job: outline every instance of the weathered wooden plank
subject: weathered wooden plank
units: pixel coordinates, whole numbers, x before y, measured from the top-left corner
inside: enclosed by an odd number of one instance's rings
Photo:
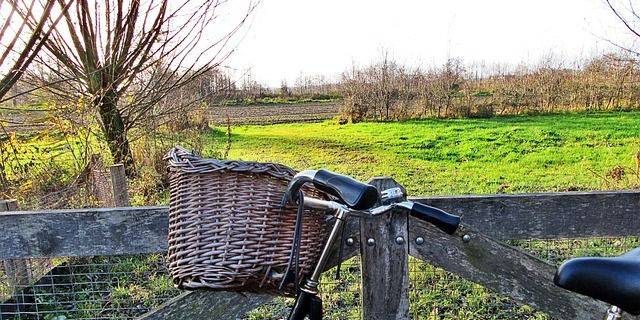
[[[360,242],[360,222],[358,218],[347,219],[345,226],[344,234],[340,234],[333,247],[326,265],[325,270],[328,270],[336,266],[341,262],[349,259],[359,254]],[[354,241],[351,243],[346,242],[350,237]]]
[[[607,307],[604,303],[572,293],[555,286],[552,280],[556,268],[531,255],[486,236],[467,227],[463,227],[453,236],[444,233],[432,226],[415,218],[409,219],[410,254],[469,280],[480,284],[496,292],[510,297],[517,301],[547,313],[557,319],[602,319]],[[418,237],[423,237],[425,241],[421,246],[414,241]],[[461,239],[467,234],[470,240],[466,242]]]
[[[261,294],[243,294],[231,292],[194,291],[192,292],[187,292],[165,303],[155,310],[144,315],[138,319],[151,320],[171,320],[178,319],[201,320],[224,319],[239,319],[246,313],[261,305],[270,301],[274,296]]]
[[[362,319],[392,320],[399,319],[409,319],[409,304],[408,291],[409,283],[408,270],[407,219],[407,213],[402,210],[394,210],[385,215],[360,220],[361,256],[362,283],[361,287],[362,293]],[[368,183],[381,190],[401,186],[390,178],[374,178]]]
[[[593,192],[576,192],[497,195],[480,195],[413,198],[414,201],[428,204],[462,216],[465,223],[483,233],[502,240],[512,239],[600,237],[633,236],[640,236],[640,191],[597,191]]]
[[[0,213],[0,259],[29,258],[67,256],[84,256],[130,254],[147,253],[165,251],[167,246],[168,220],[168,212],[166,207],[142,207],[134,208],[85,209],[79,210],[62,210],[43,212],[16,212]]]
[[[640,191],[614,191],[608,192],[587,192],[469,196],[420,198],[416,200],[462,215],[465,222],[486,234],[499,239],[509,239],[640,235]],[[0,259],[49,257],[54,256],[81,256],[147,253],[165,251],[168,220],[166,207],[130,208],[35,211],[15,213],[0,213]]]
[[[31,281],[29,264],[27,260],[23,259],[12,259],[10,260],[2,260],[2,270],[7,278],[9,286],[15,289],[28,285]],[[19,204],[17,200],[13,199],[9,200],[0,200],[0,212],[14,211],[19,210]],[[0,301],[3,301],[4,297],[0,297]]]
[[[113,195],[113,200],[116,207],[126,207],[130,206],[130,202],[128,188],[128,179],[126,175],[125,166],[122,164],[115,164],[109,167],[111,176],[111,180]]]
[[[164,207],[130,207],[128,208],[114,208],[43,211],[22,211],[6,213],[0,213],[0,243],[8,245],[0,245],[0,260],[6,259],[69,256],[85,256],[153,253],[167,250],[168,217],[168,209]],[[355,256],[359,251],[359,219],[350,219],[346,225],[344,239],[336,243],[343,243],[348,237],[355,240],[353,245],[343,245],[342,260]],[[328,264],[335,267],[339,254],[339,248],[337,244]]]

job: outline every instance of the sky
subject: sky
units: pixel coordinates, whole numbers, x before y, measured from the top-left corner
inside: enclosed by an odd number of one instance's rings
[[[249,70],[256,80],[269,86],[278,87],[283,79],[292,85],[301,74],[335,77],[353,65],[365,65],[379,59],[384,49],[396,60],[408,66],[426,66],[442,64],[448,58],[459,58],[468,63],[505,64],[536,63],[549,54],[572,61],[612,49],[604,39],[620,40],[622,29],[602,0],[440,0],[404,0],[388,1],[364,0],[263,0],[253,14],[236,51],[225,64],[236,70]]]

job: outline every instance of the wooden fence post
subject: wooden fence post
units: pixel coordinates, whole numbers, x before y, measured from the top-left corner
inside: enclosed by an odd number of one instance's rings
[[[95,154],[91,156],[90,162],[85,170],[87,170],[88,183],[90,184],[93,195],[99,202],[101,207],[115,207],[112,184],[109,170],[107,170],[99,155]]]
[[[0,212],[13,211],[18,211],[19,207],[17,200],[13,199],[8,199],[10,200],[0,200]]]
[[[361,219],[360,224],[361,228],[360,245],[362,269],[362,319],[386,320],[397,319],[409,319],[409,303],[408,290],[409,286],[408,265],[408,218],[407,213],[401,210],[393,210],[387,214],[372,218]],[[389,188],[402,187],[391,178],[374,178],[368,182],[381,191]]]
[[[3,260],[2,265],[4,272],[8,279],[11,286],[15,289],[28,285],[30,280],[30,269],[26,259],[11,259],[9,260]],[[11,199],[9,200],[0,200],[0,212],[15,211],[19,211],[19,205],[16,199]]]
[[[125,172],[125,168],[123,164],[115,164],[109,167],[111,175],[113,195],[114,199],[114,203],[116,207],[126,207],[130,206],[130,202],[128,190],[128,182],[127,177]]]

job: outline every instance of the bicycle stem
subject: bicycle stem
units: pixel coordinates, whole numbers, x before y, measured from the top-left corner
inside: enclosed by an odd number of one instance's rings
[[[319,282],[320,277],[327,263],[331,249],[338,237],[340,230],[341,230],[350,211],[340,205],[333,203],[335,205],[336,215],[336,221],[326,242],[317,264],[311,276],[306,280],[304,285],[301,288],[301,290],[314,294],[318,293],[317,287]]]
[[[396,187],[379,192],[374,186],[360,182],[349,177],[322,169],[320,170],[306,170],[295,175],[288,185],[282,200],[282,206],[291,203],[301,202],[298,206],[321,210],[334,211],[336,220],[312,274],[300,284],[295,303],[288,318],[290,320],[301,320],[308,316],[311,320],[322,319],[322,302],[317,295],[320,277],[326,266],[331,250],[344,226],[346,218],[351,215],[358,217],[372,217],[383,214],[395,208],[403,208],[409,211],[409,214],[421,220],[432,224],[451,235],[456,230],[460,222],[460,218],[433,207],[404,200],[406,195],[402,188]],[[301,189],[305,183],[312,183],[316,189],[324,192],[337,201],[330,201],[304,197],[298,197]]]
[[[312,294],[317,294],[317,287],[319,283],[319,280],[329,258],[329,254],[347,218],[351,213],[355,213],[357,215],[358,211],[354,211],[339,203],[332,201],[323,200],[312,198],[305,198],[304,203],[305,207],[323,210],[331,210],[335,211],[336,221],[326,242],[317,264],[312,274],[299,289]],[[380,214],[392,208],[392,205],[388,205],[383,207],[379,207],[379,211],[369,215],[375,215]]]
[[[300,320],[304,319],[308,316],[310,320],[322,320],[322,301],[317,296],[320,277],[325,267],[328,260],[330,251],[333,245],[337,240],[339,233],[343,226],[346,218],[350,211],[335,202],[332,206],[335,210],[336,221],[326,242],[317,264],[311,276],[300,285],[298,294],[296,298],[296,302],[291,311],[288,317],[289,320]],[[325,202],[322,199],[317,201]],[[324,206],[325,210],[329,207]]]
[[[352,209],[343,204],[337,202],[305,197],[302,205],[306,207],[321,210],[334,211],[336,220],[312,274],[300,284],[296,302],[288,318],[290,320],[301,320],[308,316],[312,320],[322,320],[322,302],[317,296],[320,277],[326,266],[331,250],[337,239],[347,219],[351,215],[358,217],[374,217],[385,213],[395,208],[401,208],[408,210],[410,214],[424,221],[429,222],[451,235],[458,227],[461,218],[449,214],[439,209],[408,201],[397,202],[372,208],[364,211]],[[384,190],[385,196],[380,200],[392,201],[396,199],[401,199],[402,192],[394,189]]]
[[[336,221],[327,240],[314,270],[312,274],[301,287],[302,290],[312,294],[317,294],[317,288],[322,272],[323,272],[329,257],[330,252],[349,214],[357,212],[349,209],[345,206],[333,201],[329,201],[312,198],[305,198],[304,202],[304,206],[309,208],[329,210],[334,210],[335,212]],[[370,212],[369,215],[373,216],[381,214],[391,209],[396,206],[404,207],[410,209],[411,202],[400,203],[379,207],[374,212]]]

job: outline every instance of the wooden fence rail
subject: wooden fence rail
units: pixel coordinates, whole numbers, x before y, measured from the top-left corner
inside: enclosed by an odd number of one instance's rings
[[[363,277],[364,284],[378,284],[377,292],[405,283],[404,278],[396,279],[393,285],[377,275],[395,270],[404,273],[403,264],[395,265],[405,252],[521,302],[526,303],[555,317],[565,319],[601,319],[605,304],[558,289],[551,283],[554,267],[528,254],[499,242],[508,239],[640,236],[640,192],[635,191],[607,192],[584,192],[414,198],[414,200],[433,205],[462,216],[465,226],[454,236],[449,236],[422,222],[402,215],[388,216],[379,221],[360,221],[352,218],[346,228],[345,238],[353,238],[355,245],[343,247],[343,260],[360,253],[364,261],[387,258],[387,264],[366,264]],[[154,253],[166,250],[168,220],[166,207],[127,208],[17,212],[0,213],[0,259],[13,259],[67,256],[85,256]],[[145,319],[173,319],[187,305],[191,319],[211,319],[212,310],[219,310],[218,318],[231,318],[246,311],[244,307],[224,302],[233,300],[235,294],[223,293],[192,292],[183,294],[152,313],[145,315]],[[385,305],[375,294],[374,286],[363,289],[365,313],[380,319],[395,319],[406,318],[405,293],[393,298],[395,308],[378,308]],[[270,296],[250,295],[242,298],[247,308],[269,300]],[[366,247],[368,238],[374,238],[376,246]],[[389,251],[391,244],[406,249]],[[422,245],[414,240],[420,236],[426,240]],[[381,187],[392,182],[377,181]],[[468,236],[469,242],[461,241],[464,235]],[[334,253],[333,265],[339,260]],[[389,257],[399,258],[389,263]],[[401,236],[403,241],[395,242]]]
[[[467,224],[474,226],[477,230],[500,240],[533,239],[531,238],[546,239],[592,237],[616,237],[640,235],[640,191],[597,191],[595,192],[577,192],[489,195],[454,196],[450,197],[426,197],[413,199],[416,201],[432,205],[460,215]]]
[[[463,216],[464,222],[480,232],[500,240],[540,238],[539,239],[598,237],[640,236],[640,191],[603,191],[597,192],[542,193],[507,195],[432,197],[411,198],[415,201],[429,204]],[[0,259],[31,258],[65,256],[84,256],[152,253],[166,250],[168,227],[168,207],[126,207],[68,210],[10,212],[0,212],[0,244]]]
[[[21,286],[28,285],[30,280],[30,271],[29,266],[26,260],[21,259],[13,260],[10,259],[6,260],[2,260],[1,266],[7,278],[9,285],[14,286]],[[19,205],[17,200],[12,199],[10,200],[0,200],[0,212],[13,211],[19,210]],[[4,298],[0,296],[0,299]]]

